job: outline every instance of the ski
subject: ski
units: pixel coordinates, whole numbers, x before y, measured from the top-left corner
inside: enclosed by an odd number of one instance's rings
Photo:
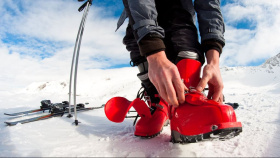
[[[36,109],[25,111],[13,113],[4,113],[4,115],[13,116],[21,116],[25,115],[32,114],[39,112],[43,112],[47,110],[50,110],[51,109],[53,104],[52,104],[50,100],[42,100],[41,103],[40,109]],[[63,101],[62,104],[67,105],[68,103],[67,101]]]
[[[42,120],[49,119],[49,118],[61,116],[61,117],[65,114],[69,113],[69,109],[67,108],[66,107],[63,111],[59,111],[59,109],[53,108],[51,109],[51,113],[40,116],[30,118],[16,121],[10,121],[12,122],[6,121],[6,123],[5,121],[6,125],[11,126],[15,125],[19,123],[23,124],[26,123]],[[77,107],[77,111],[81,112],[83,111],[87,111],[95,109],[99,109],[104,107],[104,103],[102,106],[96,107],[86,107],[88,108],[82,107]],[[75,109],[71,109],[71,112],[75,111],[73,110]]]
[[[22,124],[36,121],[41,120],[47,119],[52,117],[59,116],[59,114],[59,113],[51,113],[49,114],[48,114],[41,116],[31,118],[17,121],[10,121],[12,122],[6,121],[6,123],[5,121],[6,125],[11,126],[15,125],[19,123],[20,123]],[[60,114],[61,116],[63,113]]]
[[[36,113],[41,111],[50,110],[48,109],[34,109],[36,110],[22,111],[24,112],[10,113],[4,113],[4,115],[13,116],[18,116],[27,115],[32,113]]]

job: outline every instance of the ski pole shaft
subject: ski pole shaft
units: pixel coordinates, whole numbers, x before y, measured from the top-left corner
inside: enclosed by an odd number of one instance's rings
[[[76,106],[77,108],[76,99],[76,95],[77,79],[78,64],[80,48],[83,34],[85,24],[87,15],[88,15],[89,8],[91,4],[91,1],[93,0],[88,0],[86,3],[86,5],[83,17],[81,23],[81,27],[80,34],[79,38],[78,45],[76,53],[76,61],[75,65],[74,80],[74,106],[75,122],[74,122],[77,126],[78,124],[77,115],[77,111]]]
[[[76,39],[74,50],[72,60],[70,74],[69,90],[69,105],[71,105],[72,86],[73,70],[75,58],[76,58],[77,46],[80,40],[81,35],[81,31],[84,24],[86,12],[84,12],[82,18],[79,28]],[[69,113],[68,117],[72,117],[71,112],[71,108],[69,108]]]

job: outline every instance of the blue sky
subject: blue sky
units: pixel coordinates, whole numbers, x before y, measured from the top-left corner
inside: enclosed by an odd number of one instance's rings
[[[77,10],[83,3],[72,0],[1,0],[0,5],[0,60],[1,78],[7,80],[17,80],[16,76],[21,79],[32,80],[25,74],[30,74],[34,80],[39,80],[67,76],[69,72],[73,51],[77,33],[82,16]],[[226,42],[221,59],[221,66],[256,66],[261,64],[267,59],[280,53],[280,28],[280,0],[221,0],[221,7],[226,27],[226,31],[225,36]],[[96,68],[104,69],[125,67],[129,67],[129,54],[122,43],[122,39],[125,32],[125,23],[116,33],[115,31],[118,18],[122,11],[123,7],[122,2],[118,0],[103,1],[99,0],[93,0],[93,5],[90,9],[85,28],[82,44],[79,66],[79,70],[86,70]],[[42,73],[51,75],[43,76]]]

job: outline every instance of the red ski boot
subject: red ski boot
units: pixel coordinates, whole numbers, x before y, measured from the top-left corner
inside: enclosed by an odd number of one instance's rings
[[[141,88],[139,91],[137,97],[134,101],[130,102],[126,98],[120,97],[115,97],[109,100],[105,105],[105,113],[108,119],[114,122],[122,122],[126,116],[126,115],[131,107],[134,107],[140,117],[141,117],[135,126],[135,131],[134,135],[145,138],[151,138],[156,136],[162,131],[163,127],[167,122],[169,117],[168,116],[168,107],[166,102],[159,98],[157,92],[155,88],[149,80],[150,79],[141,77],[141,73],[137,76],[141,79],[144,90],[140,92]]]
[[[162,131],[163,127],[166,123],[168,120],[168,105],[165,101],[160,98],[156,89],[152,83],[150,81],[148,77],[148,71],[144,71],[143,67],[147,67],[148,65],[144,66],[139,64],[138,69],[140,65],[140,72],[142,72],[137,75],[141,81],[142,87],[145,89],[141,92],[139,91],[137,97],[142,99],[146,101],[147,105],[145,106],[150,108],[151,113],[151,117],[141,117],[135,126],[135,131],[134,135],[137,136],[147,138],[151,138],[156,136]]]
[[[147,104],[148,103],[150,107],[142,100],[139,98],[137,98],[133,101],[132,102],[122,97],[115,97],[111,99],[105,104],[104,110],[107,117],[110,121],[118,123],[123,122],[130,108],[133,107],[137,112],[139,117],[140,116],[141,117],[135,126],[135,131],[134,135],[137,136],[145,138],[151,138],[156,136],[161,132],[163,127],[166,123],[168,120],[168,112],[167,103],[162,100],[162,99],[157,103],[153,103],[149,100],[147,100]]]
[[[186,102],[182,104],[177,108],[170,106],[170,122],[172,142],[175,143],[188,143],[212,137],[217,138],[230,138],[239,134],[242,130],[242,124],[236,121],[236,116],[234,111],[231,106],[222,104],[206,98],[205,95],[191,88],[196,87],[199,82],[200,78],[200,73],[201,65],[198,61],[190,59],[184,59],[177,63],[178,69],[182,79],[183,79],[185,84],[190,90],[185,96]]]
[[[164,125],[168,123],[168,105],[164,100],[160,99],[161,100],[157,103],[154,103],[149,100],[151,99],[148,99],[147,102],[150,107],[151,111],[151,117],[141,117],[135,126],[135,130],[134,135],[137,136],[145,138],[152,138],[158,135],[162,130]]]

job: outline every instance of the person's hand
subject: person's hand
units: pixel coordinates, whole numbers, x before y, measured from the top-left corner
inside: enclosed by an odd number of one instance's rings
[[[219,67],[219,52],[215,50],[209,50],[206,55],[207,61],[207,65],[204,67],[203,72],[202,78],[199,83],[195,90],[197,90],[201,92],[206,87],[207,83],[209,87],[209,90],[207,98],[219,102],[223,103],[223,92],[222,94],[223,88],[223,83]]]
[[[166,56],[164,51],[162,51],[155,54],[153,54],[147,57],[148,63],[149,64],[148,73],[150,80],[156,88],[159,94],[167,103],[176,107],[181,103],[181,104],[185,102],[185,98],[184,91],[187,90],[186,86],[185,86],[180,77],[180,75],[177,68],[173,63],[168,60]]]

